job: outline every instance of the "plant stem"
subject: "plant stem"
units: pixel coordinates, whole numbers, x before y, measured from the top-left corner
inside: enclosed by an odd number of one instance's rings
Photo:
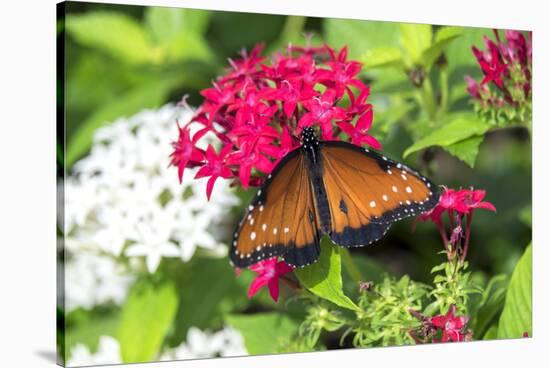
[[[436,117],[436,108],[435,99],[433,93],[433,89],[429,78],[425,78],[423,82],[421,88],[421,95],[423,104],[426,111],[428,115],[430,121],[434,122]]]
[[[468,214],[465,235],[465,239],[463,251],[460,258],[461,262],[464,262],[465,259],[467,254],[469,242],[470,234],[470,230],[473,217],[473,212],[472,212]]]
[[[448,105],[449,88],[448,85],[448,73],[447,68],[443,68],[440,72],[440,84],[441,98],[437,116],[440,118],[444,116],[447,111]]]
[[[283,42],[291,40],[291,39],[299,37],[306,23],[306,17],[300,17],[291,15],[287,17],[279,38],[280,41]]]

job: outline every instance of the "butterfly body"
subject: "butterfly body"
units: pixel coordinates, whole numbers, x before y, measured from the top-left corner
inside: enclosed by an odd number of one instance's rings
[[[356,247],[368,245],[383,237],[393,222],[432,209],[438,201],[439,195],[429,180],[410,168],[371,151],[346,142],[328,141],[318,141],[312,128],[305,128],[302,132],[302,146],[289,153],[280,161],[250,204],[245,215],[237,227],[230,253],[230,259],[234,266],[242,268],[271,257],[280,256],[287,263],[295,267],[303,267],[317,260],[320,253],[320,238],[326,234],[337,244],[344,247]]]

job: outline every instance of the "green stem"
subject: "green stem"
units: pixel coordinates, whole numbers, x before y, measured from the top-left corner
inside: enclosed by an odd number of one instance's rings
[[[446,111],[447,113],[448,105],[449,90],[448,83],[448,73],[447,68],[442,68],[440,74],[440,83],[441,99],[438,111],[438,117],[440,118],[445,115]]]
[[[365,281],[361,272],[357,265],[353,259],[348,249],[346,248],[341,248],[341,258],[346,270],[354,282],[357,283]]]
[[[428,77],[423,82],[421,88],[421,95],[423,104],[426,111],[431,122],[435,121],[436,115],[436,107],[435,100],[431,83]]]
[[[277,48],[282,47],[286,47],[286,44],[294,39],[300,37],[306,21],[306,17],[300,16],[288,16],[278,39],[275,44]]]

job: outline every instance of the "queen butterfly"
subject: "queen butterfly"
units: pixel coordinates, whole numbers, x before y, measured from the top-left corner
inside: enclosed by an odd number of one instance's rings
[[[287,263],[295,267],[303,267],[316,261],[320,253],[320,239],[325,233],[337,244],[344,247],[359,247],[373,243],[384,236],[393,222],[430,210],[438,203],[439,193],[428,179],[406,165],[394,161],[377,153],[346,142],[336,141],[319,141],[313,129],[309,127],[302,130],[302,146],[289,153],[278,163],[248,207],[245,215],[237,227],[230,253],[231,262],[235,267],[244,268],[265,259],[280,256]]]

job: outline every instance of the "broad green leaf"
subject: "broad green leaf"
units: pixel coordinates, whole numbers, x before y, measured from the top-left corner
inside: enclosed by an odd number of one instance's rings
[[[65,162],[68,167],[72,166],[76,160],[88,151],[92,143],[94,134],[97,129],[113,121],[118,118],[131,115],[143,109],[157,107],[165,101],[169,91],[175,81],[159,81],[143,85],[120,96],[97,110],[88,118],[79,125],[78,129],[68,141]]]
[[[299,323],[284,314],[274,313],[264,313],[241,315],[228,315],[225,322],[230,326],[238,330],[243,336],[246,349],[249,354],[267,354],[279,352],[280,348],[290,343],[292,338],[298,331]]]
[[[436,33],[435,37],[434,42],[430,47],[423,52],[422,57],[422,64],[429,70],[437,59],[447,47],[450,43],[458,37],[462,35],[462,30],[457,27],[444,27],[439,29]]]
[[[368,50],[383,47],[395,47],[399,46],[399,27],[398,23],[374,21],[356,20],[349,20],[329,18],[323,24],[323,32],[328,43],[332,47],[339,48],[347,45],[349,49],[349,54],[351,58],[358,58]]]
[[[481,136],[489,129],[488,125],[481,121],[475,115],[461,115],[435,130],[423,138],[417,141],[404,152],[403,156],[406,157],[412,153],[431,146],[440,146],[445,147],[475,136]]]
[[[473,168],[475,164],[479,150],[479,147],[484,140],[484,136],[474,136],[469,138],[444,147],[443,148],[452,155],[458,158]]]
[[[165,7],[148,7],[145,13],[145,22],[147,29],[155,41],[160,44],[170,43],[173,39],[183,34],[192,34],[198,36],[204,34],[207,28],[210,14],[208,11]]]
[[[122,61],[135,64],[146,63],[150,61],[152,57],[152,47],[146,33],[139,23],[133,18],[124,14],[120,13],[104,11],[98,11],[85,14],[72,14],[67,16],[66,23],[66,29],[68,33],[83,45],[103,51]]]
[[[339,247],[333,243],[328,237],[324,237],[321,242],[321,253],[318,261],[310,266],[295,270],[295,274],[298,278],[301,284],[313,293],[320,297],[330,301],[339,306],[352,310],[359,310],[358,306],[344,294],[341,271],[341,259]]]
[[[402,47],[407,53],[414,64],[418,64],[421,60],[422,55],[430,46],[432,42],[432,26],[425,24],[400,24],[400,43]]]
[[[207,61],[212,60],[213,55],[207,44],[200,36],[190,33],[183,33],[176,36],[168,43],[163,47],[164,55],[160,62],[174,62],[184,60],[202,60]]]
[[[393,67],[402,68],[402,54],[401,50],[395,47],[380,47],[378,48],[369,49],[363,53],[359,59],[362,62],[365,69],[374,68],[389,67]]]
[[[532,337],[532,245],[530,244],[518,262],[513,272],[506,296],[504,307],[499,321],[498,334],[498,338],[521,338],[525,332]]]
[[[493,340],[498,338],[498,325],[496,324],[494,325],[492,325],[483,336],[482,340]]]
[[[493,323],[498,321],[498,316],[502,310],[509,281],[508,275],[502,274],[493,277],[486,286],[481,299],[479,302],[479,307],[472,325],[473,330],[476,337],[480,337],[485,335],[489,328]]]
[[[121,318],[117,336],[121,349],[121,355],[124,362],[143,362],[152,360],[159,352],[162,343],[173,321],[178,305],[177,291],[172,283],[166,282],[158,285],[145,281],[136,283],[132,288],[122,310]]]

